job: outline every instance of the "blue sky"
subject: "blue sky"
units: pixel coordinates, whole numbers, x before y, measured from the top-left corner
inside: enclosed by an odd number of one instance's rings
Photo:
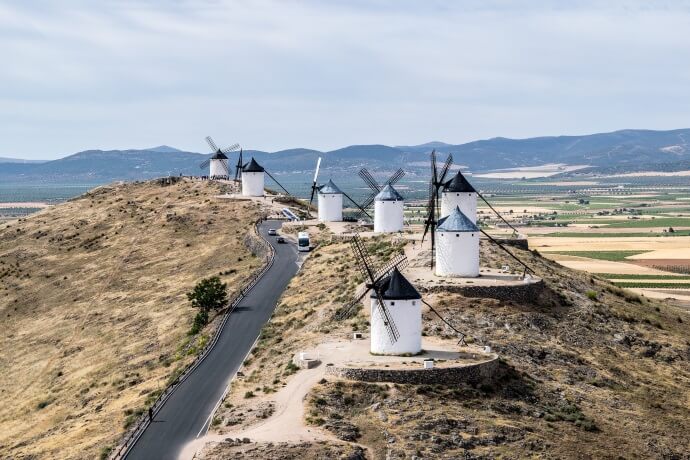
[[[205,151],[204,136],[210,134],[221,144],[240,143],[246,148],[270,150],[295,147],[330,149],[352,144],[381,143],[392,145],[417,144],[435,140],[456,143],[497,136],[514,137],[601,132],[625,128],[671,129],[690,126],[690,6],[689,2],[401,1],[132,1],[0,1],[0,156],[49,159],[92,148],[111,149],[144,147],[165,144],[194,151]]]

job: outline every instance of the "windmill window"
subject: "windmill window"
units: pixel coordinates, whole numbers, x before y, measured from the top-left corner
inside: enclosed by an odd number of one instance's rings
[[[413,300],[412,302],[412,306],[415,306],[416,305],[416,301]]]
[[[395,302],[393,301],[391,301],[391,306],[395,305]]]
[[[459,234],[455,233],[457,234],[454,236],[459,237]]]

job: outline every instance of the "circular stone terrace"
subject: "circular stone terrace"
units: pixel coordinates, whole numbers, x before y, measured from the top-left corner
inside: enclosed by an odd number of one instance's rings
[[[370,345],[367,334],[360,339],[320,344],[315,350],[296,355],[294,359],[299,366],[307,369],[316,365],[324,368],[325,374],[331,375],[347,379],[374,382],[384,382],[418,384],[451,384],[464,383],[475,384],[492,380],[499,371],[498,355],[478,346],[459,346],[452,342],[423,337],[423,352],[413,356],[374,355],[370,354]],[[433,367],[429,367],[428,361],[433,361]]]

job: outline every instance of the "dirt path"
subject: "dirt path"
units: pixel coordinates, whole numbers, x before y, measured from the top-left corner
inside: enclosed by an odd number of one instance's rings
[[[314,368],[299,371],[289,383],[278,392],[273,400],[276,409],[272,416],[245,429],[221,434],[209,433],[186,445],[182,450],[179,459],[185,460],[194,458],[195,454],[208,443],[221,442],[228,438],[248,438],[254,442],[297,442],[321,440],[341,441],[323,430],[304,424],[304,401],[311,388],[319,382],[325,375],[325,365],[323,361],[320,365]]]

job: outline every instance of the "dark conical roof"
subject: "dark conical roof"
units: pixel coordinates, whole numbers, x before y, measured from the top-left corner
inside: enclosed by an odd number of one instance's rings
[[[457,207],[447,216],[439,220],[436,231],[441,232],[479,232],[479,228]]]
[[[403,197],[394,189],[392,185],[386,184],[381,190],[375,197],[375,201],[402,201]]]
[[[249,163],[245,164],[242,169],[243,172],[264,172],[264,168],[257,163],[253,157],[252,157]]]
[[[326,184],[319,187],[319,193],[324,194],[343,194],[343,192],[334,184],[332,180],[329,180]]]
[[[385,300],[408,300],[421,299],[421,296],[414,286],[401,274],[397,267],[395,267],[389,276],[380,281],[379,287],[381,288],[382,296]],[[372,292],[371,296],[376,297],[375,292]]]
[[[444,184],[443,192],[477,192],[474,188],[467,180],[459,170],[456,175],[450,180]]]
[[[217,160],[228,159],[228,158],[223,152],[219,151],[214,154],[211,157],[212,160]]]

